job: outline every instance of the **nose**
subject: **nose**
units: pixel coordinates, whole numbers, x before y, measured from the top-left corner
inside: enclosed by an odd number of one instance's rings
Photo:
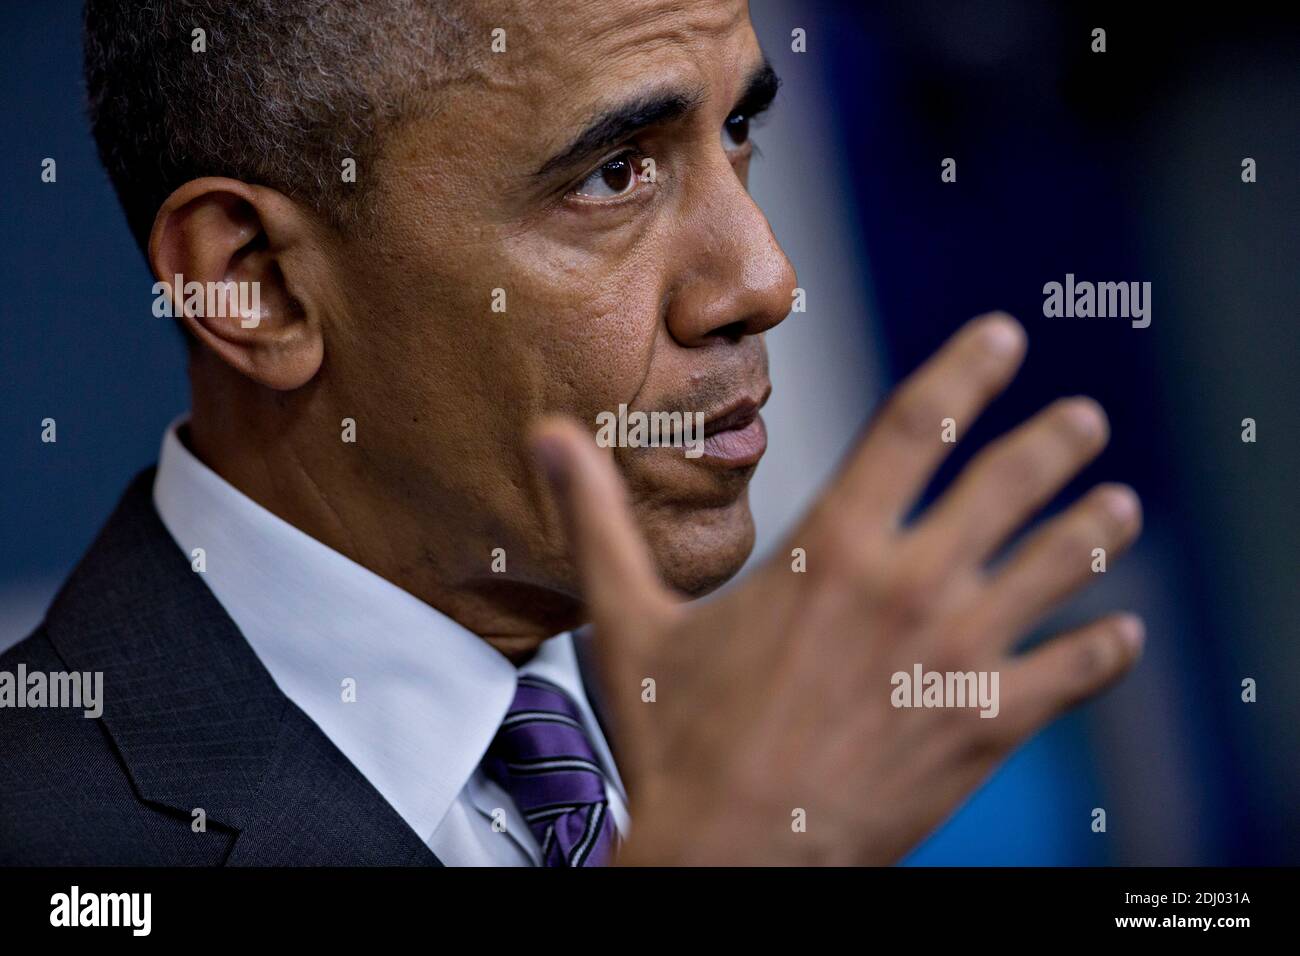
[[[680,345],[695,348],[723,340],[739,341],[742,337],[759,334],[779,324],[789,313],[796,281],[795,270],[777,242],[768,221],[726,159],[708,173],[709,184],[698,180],[687,205],[691,212],[684,218],[685,234],[677,247],[681,271],[668,307],[668,331]]]

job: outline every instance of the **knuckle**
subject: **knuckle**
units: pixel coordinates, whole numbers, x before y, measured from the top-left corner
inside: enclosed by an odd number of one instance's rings
[[[1092,688],[1105,679],[1114,669],[1118,661],[1117,635],[1109,631],[1079,642],[1074,654],[1073,669],[1082,693],[1086,694]]]
[[[1051,550],[1052,559],[1064,563],[1072,563],[1087,557],[1097,548],[1112,548],[1128,538],[1135,523],[1136,508],[1115,504],[1115,496],[1122,493],[1102,490],[1083,502],[1061,520],[1054,532]]]
[[[878,604],[881,615],[889,629],[903,632],[916,630],[925,619],[933,602],[933,595],[927,582],[915,574],[894,575],[885,585],[878,596]]]
[[[1052,560],[1060,566],[1069,566],[1089,557],[1094,548],[1107,545],[1108,540],[1096,520],[1082,520],[1072,522],[1060,528],[1052,548]]]
[[[968,646],[956,640],[947,640],[938,642],[928,650],[926,657],[927,668],[943,674],[963,674],[976,669],[968,658]]]
[[[886,567],[881,558],[878,543],[870,538],[852,533],[840,523],[815,536],[815,543],[809,550],[809,573],[811,578],[836,587],[848,587],[856,590],[871,589],[886,576]]]
[[[1005,445],[995,450],[989,471],[993,486],[1001,490],[1009,490],[1015,493],[1022,493],[1042,487],[1049,477],[1049,467],[1040,450],[1031,444]]]

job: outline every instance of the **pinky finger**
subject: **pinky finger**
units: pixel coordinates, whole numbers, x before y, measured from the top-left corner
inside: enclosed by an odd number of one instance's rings
[[[1023,739],[1071,708],[1098,694],[1122,677],[1139,658],[1145,639],[1145,629],[1142,620],[1134,614],[1122,613],[1108,616],[1054,638],[1009,666],[1003,684],[1004,716],[1017,739]]]

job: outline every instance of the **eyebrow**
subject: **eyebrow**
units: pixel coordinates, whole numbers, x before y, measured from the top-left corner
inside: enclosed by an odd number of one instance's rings
[[[594,154],[609,148],[636,132],[650,126],[681,119],[697,109],[706,97],[701,87],[686,90],[668,89],[644,94],[606,110],[597,117],[565,147],[545,162],[534,174],[535,178],[544,178],[558,170],[566,169]],[[737,103],[731,112],[752,116],[768,108],[776,96],[781,81],[766,58],[751,74]]]

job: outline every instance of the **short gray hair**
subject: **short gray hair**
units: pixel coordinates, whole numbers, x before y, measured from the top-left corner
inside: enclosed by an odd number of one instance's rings
[[[84,61],[90,119],[99,154],[125,211],[133,236],[145,251],[158,208],[175,189],[197,176],[224,176],[271,187],[310,205],[339,228],[361,221],[375,179],[372,166],[382,134],[393,121],[427,105],[439,85],[480,62],[470,51],[487,49],[491,38],[472,29],[462,4],[448,0],[87,0],[84,15]],[[343,182],[342,163],[354,158],[359,170],[356,183]],[[196,30],[202,31],[207,52],[195,52]]]

